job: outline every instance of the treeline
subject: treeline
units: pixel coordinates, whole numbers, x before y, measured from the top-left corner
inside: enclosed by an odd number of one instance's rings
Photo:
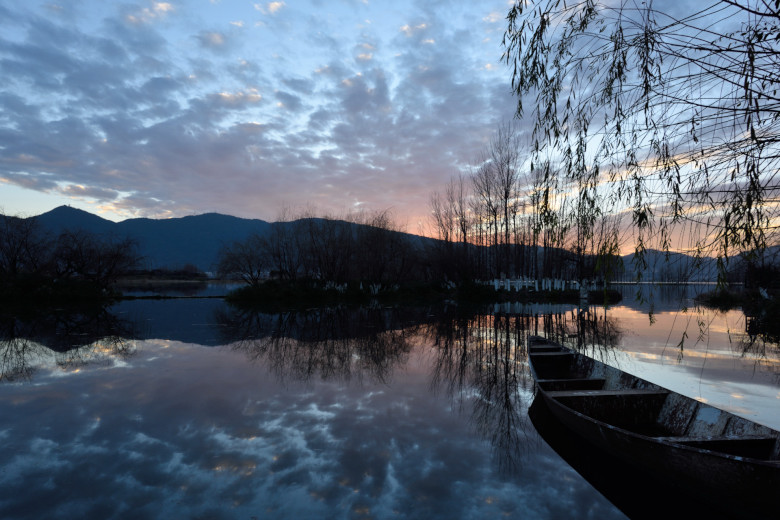
[[[238,276],[251,286],[256,287],[269,278],[294,282],[305,279],[322,281],[337,285],[353,282],[365,282],[373,284],[395,284],[428,277],[425,273],[424,258],[420,245],[396,225],[388,211],[370,213],[360,213],[339,218],[327,217],[314,217],[310,211],[296,215],[284,215],[274,224],[267,235],[252,234],[248,238],[224,246],[218,259],[218,271],[221,276]]]
[[[554,179],[560,174],[549,165],[527,165],[519,135],[512,125],[500,127],[469,174],[453,178],[443,193],[434,193],[430,200],[430,239],[410,236],[402,231],[387,211],[336,217],[317,217],[311,212],[282,215],[267,234],[256,234],[222,248],[217,269],[221,276],[238,276],[253,287],[260,287],[268,278],[287,281],[316,280],[337,285],[357,281],[386,285],[411,281],[452,282],[459,285],[499,278],[556,279],[586,281],[614,279],[618,274],[626,277],[618,247],[620,218],[587,198],[570,197]]]
[[[0,290],[9,302],[11,298],[38,299],[40,304],[49,299],[73,299],[108,295],[111,286],[119,276],[135,268],[140,260],[134,240],[110,238],[82,231],[65,231],[56,236],[42,231],[35,218],[22,218],[0,214]]]
[[[469,174],[455,176],[443,192],[434,193],[430,199],[433,233],[441,240],[433,260],[437,267],[447,278],[455,280],[488,279],[500,277],[553,278],[574,280],[607,279],[622,266],[618,254],[620,216],[609,213],[595,186],[568,186],[566,173],[557,171],[548,163],[535,165],[528,162],[529,153],[524,152],[520,135],[512,124],[505,124],[497,130]],[[588,197],[571,195],[587,193]]]

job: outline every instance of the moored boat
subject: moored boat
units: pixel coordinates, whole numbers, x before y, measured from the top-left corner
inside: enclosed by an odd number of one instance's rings
[[[775,497],[780,485],[780,432],[728,412],[676,393],[539,337],[529,337],[529,359],[536,382],[537,396],[542,397],[551,414],[566,428],[594,447],[627,464],[641,474],[690,491],[691,500],[707,501],[710,506],[716,504],[725,517],[780,518],[780,504]]]

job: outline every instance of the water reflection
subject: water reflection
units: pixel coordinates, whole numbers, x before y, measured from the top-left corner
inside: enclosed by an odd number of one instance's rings
[[[104,307],[73,307],[57,309],[57,312],[36,312],[28,309],[25,313],[14,314],[0,313],[0,381],[12,381],[30,378],[37,368],[48,363],[65,370],[72,370],[86,364],[108,359],[126,359],[133,355],[134,349],[133,339],[135,327],[133,323],[119,318]]]
[[[103,314],[1,319],[4,379],[31,379],[36,384],[0,385],[0,416],[13,418],[0,427],[0,516],[12,518],[58,517],[38,497],[42,488],[61,511],[59,517],[78,516],[191,517],[373,517],[466,518],[509,516],[536,518],[616,518],[621,516],[541,441],[527,416],[533,385],[526,362],[526,334],[544,335],[597,355],[610,356],[620,368],[658,368],[657,381],[678,369],[683,387],[700,392],[707,377],[728,397],[739,394],[734,377],[723,368],[736,358],[724,342],[700,354],[689,347],[684,360],[669,367],[664,351],[672,325],[672,312],[656,312],[656,323],[649,326],[647,314],[627,306],[503,306],[484,312],[460,312],[455,308],[335,309],[278,314],[241,311],[212,300],[126,301]],[[42,356],[50,360],[60,355],[82,371],[55,378],[33,373]],[[728,315],[708,315],[711,335],[740,331]],[[757,376],[738,404],[755,401]],[[769,386],[771,415],[777,404],[777,385]],[[703,358],[707,369],[688,363]],[[124,341],[113,348],[111,337]]]
[[[507,313],[445,316],[429,327],[426,331],[437,354],[433,364],[431,386],[436,391],[443,391],[462,406],[467,401],[471,404],[470,419],[482,437],[490,441],[494,451],[494,457],[501,471],[512,473],[520,469],[531,429],[527,417],[527,410],[532,396],[533,382],[527,362],[527,346],[526,339],[529,334],[542,335],[572,344],[581,350],[598,348],[603,351],[615,348],[621,335],[614,321],[596,308],[587,307],[579,308],[557,305],[526,305],[503,309]]]
[[[216,315],[223,341],[253,360],[268,365],[280,380],[292,379],[306,381],[314,377],[324,379],[347,380],[366,377],[378,382],[388,382],[394,369],[405,362],[411,349],[410,339],[417,333],[417,320],[429,314],[423,310],[371,307],[357,309],[329,308],[274,314],[269,314],[252,310],[230,307],[217,310]]]
[[[527,353],[524,334],[532,320],[528,316],[488,315],[465,316],[461,315],[440,320],[426,330],[437,354],[432,365],[431,386],[434,391],[443,391],[462,406],[471,405],[470,420],[480,435],[491,443],[500,472],[511,473],[519,471],[528,438],[529,428],[526,412],[533,384],[527,364]]]
[[[617,286],[623,296],[621,305],[613,309],[611,315],[621,315],[623,309],[638,311],[646,316],[647,323],[641,329],[642,333],[649,332],[652,327],[668,333],[668,343],[678,349],[678,358],[683,359],[687,348],[720,340],[718,335],[726,333],[725,340],[733,352],[760,359],[776,351],[780,342],[780,336],[777,332],[777,324],[780,316],[768,315],[762,307],[739,310],[722,310],[701,306],[696,301],[696,297],[715,288],[714,284],[698,283],[696,284],[626,284]],[[679,326],[667,328],[668,319],[662,324],[657,323],[659,318],[672,315],[677,321],[686,325],[684,329]]]
[[[574,339],[580,347],[587,345],[614,346],[615,333],[607,318],[591,311],[558,306],[543,309],[547,314],[532,313],[539,307],[524,306],[519,314],[462,314],[452,308],[430,309],[368,307],[357,309],[335,308],[273,314],[219,305],[213,311],[220,342],[269,369],[279,381],[333,380],[337,381],[364,380],[389,384],[395,370],[407,364],[414,342],[423,341],[435,346],[429,385],[435,392],[443,392],[465,409],[475,430],[493,446],[494,459],[502,472],[510,474],[519,471],[529,428],[526,414],[533,384],[527,365],[525,336],[529,332],[569,341]],[[54,313],[0,317],[0,380],[29,379],[37,368],[50,362],[63,369],[75,369],[88,363],[127,359],[136,351],[131,338],[150,335],[148,321],[136,323],[127,318],[133,313],[123,313],[122,318],[106,309],[74,309]],[[148,302],[156,309],[160,302]]]
[[[643,312],[651,316],[656,313],[674,312],[691,307],[696,297],[715,288],[715,284],[705,283],[677,284],[660,284],[650,283],[632,284],[618,284],[613,287],[620,292],[622,296],[621,304],[637,311]]]
[[[495,460],[502,471],[511,474],[520,468],[524,443],[528,435],[527,410],[533,385],[527,363],[526,335],[530,332],[577,342],[580,348],[614,348],[619,334],[612,320],[594,309],[547,306],[515,306],[512,313],[487,314],[477,313],[460,313],[454,308],[397,308],[367,307],[358,309],[329,308],[271,314],[243,308],[223,307],[215,312],[223,342],[253,361],[269,367],[279,381],[308,381],[313,378],[342,381],[369,379],[373,382],[389,383],[395,370],[407,364],[413,341],[423,340],[435,347],[430,386],[436,392],[443,392],[465,410],[477,432],[493,446]]]
[[[780,336],[778,320],[780,316],[770,316],[762,313],[750,314],[745,311],[745,335],[741,337],[737,343],[737,351],[745,355],[754,357],[760,359],[778,358],[780,353]],[[780,370],[778,374],[780,377]]]
[[[707,285],[673,287],[644,287],[645,292],[655,303],[655,308],[667,309],[648,314],[648,304],[634,304],[628,297],[619,305],[608,309],[608,315],[614,317],[623,333],[619,345],[610,358],[599,358],[623,370],[685,395],[708,403],[774,428],[780,428],[780,416],[775,412],[780,404],[778,388],[780,381],[780,353],[776,344],[758,335],[751,336],[746,330],[745,314],[738,310],[725,311],[697,306],[694,300],[695,294],[712,289]],[[633,291],[633,287],[624,287],[624,291]]]
[[[620,518],[620,514],[542,443],[524,418],[531,388],[525,361],[524,330],[544,324],[539,317],[473,314],[459,315],[445,309],[337,309],[275,315],[235,313],[224,307],[214,322],[225,347],[205,348],[167,339],[140,340],[133,361],[120,369],[93,364],[67,377],[37,377],[34,384],[0,386],[0,416],[15,418],[0,429],[0,512],[4,518],[128,517],[289,518],[484,518],[508,516],[530,518]],[[40,489],[46,490],[47,501],[40,501]]]

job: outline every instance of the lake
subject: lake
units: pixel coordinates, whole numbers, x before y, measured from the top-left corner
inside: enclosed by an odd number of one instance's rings
[[[0,518],[14,518],[622,518],[626,515],[549,447],[527,415],[534,395],[526,357],[526,334],[544,334],[580,348],[627,371],[779,429],[780,358],[776,344],[745,332],[745,316],[693,308],[691,299],[697,287],[655,288],[644,303],[627,300],[612,308],[559,305],[520,306],[500,305],[475,313],[449,307],[336,309],[277,314],[235,310],[218,299],[135,300],[121,302],[108,309],[62,310],[53,315],[3,316],[0,349],[0,441]]]

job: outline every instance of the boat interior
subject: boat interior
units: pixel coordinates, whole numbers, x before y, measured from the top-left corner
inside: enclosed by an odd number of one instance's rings
[[[550,343],[542,338],[529,338],[529,356],[539,388],[550,398],[577,412],[608,425],[665,442],[678,444],[730,455],[750,458],[780,464],[780,432],[671,391],[556,344]]]

